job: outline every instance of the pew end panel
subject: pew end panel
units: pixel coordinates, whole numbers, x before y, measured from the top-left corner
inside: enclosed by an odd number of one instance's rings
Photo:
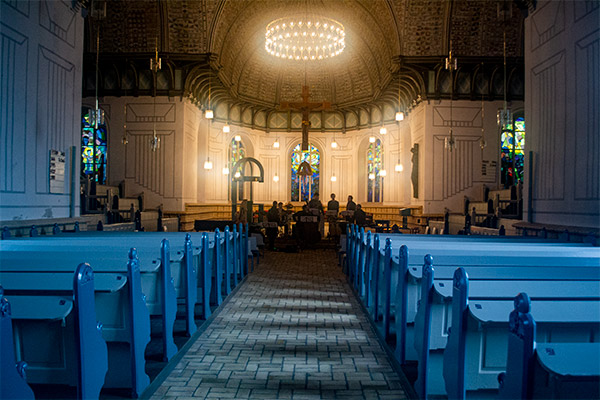
[[[14,349],[13,340],[13,330],[11,316],[11,307],[9,302],[4,296],[4,291],[1,285],[0,288],[0,370],[2,374],[2,379],[0,379],[0,398],[10,400],[27,400],[34,399],[34,393],[28,385],[26,379],[27,362],[22,361],[17,362]]]

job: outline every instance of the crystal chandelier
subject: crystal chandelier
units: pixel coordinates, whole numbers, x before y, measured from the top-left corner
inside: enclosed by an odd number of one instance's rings
[[[304,15],[299,17],[286,17],[274,20],[267,25],[265,35],[265,48],[268,53],[276,57],[292,60],[321,60],[337,56],[342,53],[345,47],[345,33],[344,26],[338,21],[325,17]]]

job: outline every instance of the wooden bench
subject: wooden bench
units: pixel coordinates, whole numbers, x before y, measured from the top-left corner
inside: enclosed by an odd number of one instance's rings
[[[120,274],[127,285],[120,290],[96,293],[96,314],[103,325],[102,336],[108,345],[109,359],[109,370],[106,376],[105,387],[118,388],[130,388],[137,397],[149,383],[149,379],[145,372],[144,351],[150,340],[150,318],[142,288],[142,273],[145,277],[144,281],[155,280],[160,263],[153,264],[142,258],[141,264],[135,249],[130,250],[129,255],[108,253],[103,255],[78,253],[73,251],[36,253],[32,252],[3,251],[0,256],[0,270],[2,274],[9,273],[23,274],[28,273],[63,274],[72,274],[76,263],[87,258],[95,268],[95,277],[107,273],[112,275]],[[29,286],[35,288],[42,288],[47,283],[38,279]],[[69,279],[57,279],[54,284],[58,288],[61,284],[64,288]],[[6,294],[12,289],[4,284]],[[43,331],[33,331],[33,335],[40,335]],[[47,383],[55,383],[54,375]],[[13,305],[13,314],[18,310]],[[25,293],[32,290],[25,288]]]
[[[459,268],[455,274],[455,284],[457,272],[463,273],[465,278],[461,283],[468,286],[468,300],[476,309],[471,311],[478,319],[479,328],[470,328],[476,330],[473,341],[467,351],[469,355],[465,374],[468,375],[468,390],[489,390],[498,388],[497,376],[498,370],[506,361],[505,325],[499,326],[507,317],[515,294],[524,291],[531,293],[533,299],[547,308],[548,302],[557,303],[556,307],[564,307],[567,303],[572,307],[592,307],[596,304],[600,305],[600,277],[593,280],[563,280],[559,277],[555,279],[546,277],[543,268],[528,268],[525,281],[508,277],[503,280],[483,277],[480,281],[473,277],[466,282],[466,268]],[[460,325],[453,317],[453,307],[455,307],[456,286],[452,280],[434,280],[434,269],[429,258],[423,268],[423,275],[421,297],[415,323],[414,345],[418,355],[419,378],[416,383],[417,393],[424,397],[428,395],[444,395],[450,382],[444,387],[442,376],[442,359],[446,365],[448,357],[452,360],[452,350],[448,355],[444,350],[452,342],[448,339],[451,321],[453,328]],[[592,325],[600,316],[600,311],[589,314],[587,329],[576,325],[569,334],[583,337],[597,337],[600,329]],[[569,316],[565,316],[565,322],[559,325],[560,333],[554,332],[555,326],[544,325],[544,334],[548,337],[559,335],[565,335],[571,327],[566,323],[575,321]],[[481,270],[491,271],[491,267],[470,268],[476,278]],[[504,316],[497,317],[502,309],[508,304],[509,309]],[[453,374],[457,366],[448,361],[450,368],[446,370]],[[481,327],[488,323],[487,330]],[[581,309],[580,315],[586,311]]]
[[[24,400],[34,399],[34,393],[28,385],[25,378],[26,373],[27,363],[23,361],[17,362],[14,351],[13,340],[13,331],[11,317],[11,309],[9,301],[4,296],[4,289],[0,285],[0,370],[2,374],[2,378],[0,381],[0,398],[14,400]]]
[[[515,298],[514,309],[509,316],[508,348],[506,372],[501,373],[498,378],[500,384],[499,399],[529,398],[534,399],[585,399],[600,398],[600,343],[536,343],[537,325],[531,313],[531,301],[527,293],[521,293]]]
[[[172,330],[176,309],[176,296],[183,297],[186,308],[186,332],[191,335],[196,329],[194,319],[194,306],[197,298],[202,298],[203,317],[207,319],[210,314],[209,299],[211,288],[221,288],[222,271],[231,271],[236,286],[238,274],[232,271],[234,267],[239,271],[241,280],[247,270],[247,257],[241,257],[244,251],[250,251],[240,238],[245,234],[238,235],[234,226],[234,231],[230,234],[227,228],[223,239],[218,231],[212,234],[158,233],[89,233],[75,234],[63,237],[40,237],[24,240],[3,241],[1,271],[11,270],[16,274],[24,274],[24,259],[39,273],[57,268],[69,271],[69,267],[59,267],[69,264],[71,259],[95,259],[99,264],[103,274],[120,270],[119,260],[111,259],[111,254],[119,251],[129,244],[135,244],[145,257],[142,264],[152,266],[148,268],[142,268],[143,272],[138,279],[148,301],[148,307],[154,315],[160,315],[163,323],[163,344],[165,359],[171,358],[177,350],[172,341]],[[127,372],[111,363],[106,387],[124,387],[112,381],[111,376],[128,376]],[[140,345],[131,346],[141,358],[135,359],[143,374],[143,356],[145,347],[149,340],[149,329],[148,340]],[[168,240],[159,238],[167,236],[171,239],[185,239],[184,246],[171,254]],[[143,382],[139,385],[133,385],[134,396],[138,396],[148,383],[144,379],[145,374],[138,381]],[[212,291],[214,304],[220,304],[222,300],[221,290],[216,289]],[[94,243],[94,249],[85,250],[89,247],[90,239],[97,237],[103,238]],[[196,239],[202,239],[198,246],[193,246],[191,242],[192,235]],[[123,355],[118,360],[121,364],[128,365],[127,357]],[[232,285],[225,283],[223,292],[230,293]],[[197,279],[194,274],[197,269],[202,270]],[[99,310],[110,310],[110,307],[98,306]],[[157,270],[164,271],[158,278]],[[193,282],[198,282],[194,291]],[[158,249],[160,259],[156,259]],[[111,350],[118,346],[110,345]],[[172,271],[174,278],[169,277]],[[143,333],[137,336],[145,337]],[[168,268],[159,268],[164,265]],[[117,359],[111,356],[111,360]]]
[[[115,276],[98,278],[88,264],[80,264],[73,273],[66,273],[66,277],[45,276],[43,281],[29,293],[16,289],[6,292],[0,285],[0,313],[2,317],[1,341],[2,377],[0,384],[0,398],[33,398],[31,390],[25,387],[23,380],[26,360],[30,362],[27,368],[27,381],[31,383],[46,383],[50,381],[76,386],[79,398],[97,398],[103,385],[108,367],[107,345],[101,334],[101,325],[96,321],[95,300],[95,293],[104,292],[119,291],[123,285]],[[30,277],[16,276],[1,276],[2,284],[19,287]],[[12,323],[18,332],[16,347],[19,351],[15,359]],[[39,335],[38,330],[42,327],[46,335]],[[14,362],[20,370],[18,375]]]
[[[520,240],[508,237],[496,238],[436,237],[433,242],[428,242],[429,237],[404,235],[374,235],[372,246],[370,235],[350,230],[347,240],[349,272],[353,283],[359,293],[363,295],[367,307],[373,302],[373,318],[377,321],[382,318],[382,329],[386,338],[390,338],[390,326],[395,317],[396,334],[396,355],[401,364],[406,361],[405,354],[414,359],[416,355],[414,348],[410,354],[412,343],[409,324],[416,314],[416,306],[419,296],[421,263],[425,252],[435,248],[438,254],[442,254],[441,263],[449,265],[440,269],[444,278],[449,279],[457,266],[474,264],[466,268],[477,271],[477,279],[533,279],[527,275],[536,270],[544,272],[545,279],[572,280],[580,279],[597,281],[600,276],[599,262],[600,250],[586,246],[536,240]],[[390,248],[379,249],[379,236],[390,240]],[[392,244],[398,251],[398,256],[392,256]],[[409,257],[408,247],[401,246],[408,242],[412,252]],[[501,251],[499,255],[491,257],[493,251]],[[381,314],[378,308],[378,302],[383,305]],[[395,315],[394,307],[401,312]],[[511,251],[520,254],[512,256]],[[398,279],[402,275],[407,279]],[[561,268],[561,264],[569,268]],[[398,272],[401,268],[405,273]],[[456,246],[462,246],[457,251]]]
[[[443,373],[445,388],[449,398],[462,399],[466,397],[480,398],[491,391],[496,394],[499,387],[497,375],[505,369],[507,361],[506,354],[508,335],[509,316],[514,307],[514,301],[499,293],[494,294],[491,285],[486,286],[487,293],[470,294],[470,282],[464,269],[458,268],[454,276],[452,291],[452,314],[451,327],[443,359]],[[557,290],[554,285],[544,288],[542,281],[530,282],[526,285],[514,285],[514,291],[525,288],[535,293],[532,304],[533,316],[537,322],[537,337],[539,342],[585,342],[597,341],[600,330],[600,294],[596,287],[588,288],[574,282],[564,282],[564,288]]]

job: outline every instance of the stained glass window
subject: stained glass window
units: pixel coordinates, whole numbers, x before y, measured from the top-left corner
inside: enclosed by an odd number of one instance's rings
[[[380,172],[383,168],[383,163],[382,158],[383,154],[381,140],[377,139],[375,142],[370,144],[367,150],[367,202],[383,202],[383,178],[380,174]]]
[[[314,193],[318,193],[319,189],[320,165],[320,151],[315,147],[309,144],[309,151],[301,151],[301,144],[299,144],[292,150],[291,161],[291,201],[309,201]],[[307,162],[310,166],[312,170],[312,175],[308,176],[303,176],[298,174],[300,166],[303,162]]]
[[[238,161],[246,157],[246,151],[244,145],[242,141],[236,141],[234,137],[231,142],[229,153],[229,168],[230,174],[235,174],[234,167],[237,162]],[[238,186],[238,200],[244,199],[244,184]],[[231,185],[231,175],[229,178],[229,185]],[[231,192],[231,186],[229,186],[229,192]]]
[[[90,109],[84,108],[82,111],[82,133],[81,152],[82,158],[81,163],[82,175],[86,176],[100,184],[106,183],[107,147],[107,132],[106,125],[102,124],[95,128],[90,115]]]
[[[508,187],[522,181],[523,177],[525,134],[525,119],[521,116],[515,118],[514,123],[504,127],[501,136],[501,184]]]

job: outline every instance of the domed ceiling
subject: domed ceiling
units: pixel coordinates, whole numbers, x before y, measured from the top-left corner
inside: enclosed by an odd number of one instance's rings
[[[282,102],[300,100],[302,84],[310,87],[311,101],[326,101],[332,103],[334,109],[346,109],[375,102],[387,91],[399,92],[398,73],[401,63],[426,61],[440,64],[448,52],[451,43],[455,56],[467,58],[502,56],[502,31],[506,28],[509,57],[520,57],[522,53],[522,37],[523,17],[517,6],[513,7],[508,23],[500,24],[497,14],[497,1],[465,0],[164,0],[157,1],[113,0],[107,2],[107,17],[99,21],[102,57],[120,55],[129,57],[154,52],[156,42],[162,58],[191,61],[202,55],[208,56],[212,76],[218,76],[218,82],[212,81],[213,88],[220,86],[233,102],[245,103],[268,109],[275,108]],[[320,15],[335,19],[344,25],[346,33],[346,48],[340,56],[320,61],[300,61],[279,59],[268,54],[265,49],[265,30],[268,23],[278,18],[303,14]],[[96,25],[93,19],[89,23],[88,50],[95,51],[94,34]],[[186,77],[188,83],[197,78],[192,75],[204,73],[200,67]]]

